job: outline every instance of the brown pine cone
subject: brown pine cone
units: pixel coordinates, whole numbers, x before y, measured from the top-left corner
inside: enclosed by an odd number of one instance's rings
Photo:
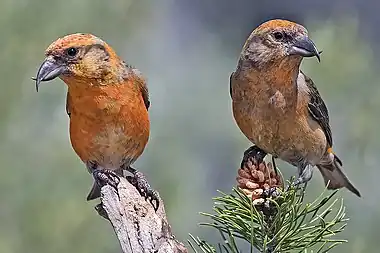
[[[284,189],[284,184],[281,176],[276,174],[273,168],[271,163],[267,163],[263,162],[258,165],[254,158],[249,158],[243,167],[238,169],[238,177],[236,178],[238,187],[248,196],[253,199],[253,204],[261,204],[265,201],[264,199],[266,194],[265,193],[274,189]]]

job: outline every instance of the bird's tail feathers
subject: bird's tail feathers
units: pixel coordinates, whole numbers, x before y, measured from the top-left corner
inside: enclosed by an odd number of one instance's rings
[[[328,158],[329,162],[325,162],[318,165],[317,166],[321,173],[324,179],[325,184],[325,186],[326,184],[328,189],[338,189],[344,187],[345,187],[359,197],[361,196],[359,192],[353,185],[345,174],[342,167],[342,163],[340,159],[334,154],[329,152],[329,156],[334,156],[329,159]]]
[[[94,181],[92,188],[87,197],[87,201],[88,201],[99,198],[101,195],[101,190],[97,183],[95,182]]]

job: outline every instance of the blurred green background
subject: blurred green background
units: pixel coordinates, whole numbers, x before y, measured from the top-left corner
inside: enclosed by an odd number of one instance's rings
[[[303,64],[304,71],[313,78],[329,108],[336,151],[344,162],[347,173],[364,197],[360,199],[345,190],[338,193],[345,198],[348,216],[352,219],[341,237],[349,239],[349,243],[333,250],[333,252],[379,252],[377,247],[380,231],[380,205],[377,201],[379,169],[380,82],[379,77],[378,24],[380,3],[373,1],[293,1],[164,0],[82,0],[52,1],[36,0],[0,0],[0,73],[1,79],[0,106],[0,253],[120,252],[111,226],[97,215],[93,208],[96,202],[86,202],[85,198],[93,181],[72,149],[68,136],[68,118],[65,112],[65,84],[59,80],[42,84],[39,94],[35,92],[34,82],[30,78],[34,76],[44,57],[44,49],[58,37],[75,32],[89,32],[103,38],[129,63],[140,69],[148,80],[152,104],[150,111],[152,126],[150,141],[143,155],[136,164],[147,176],[153,186],[158,189],[165,202],[169,220],[177,237],[184,242],[190,233],[201,236],[214,242],[218,235],[213,231],[198,228],[197,223],[205,220],[197,212],[211,210],[212,204],[211,197],[217,195],[216,190],[230,191],[235,182],[236,172],[243,152],[250,144],[237,127],[232,117],[229,93],[229,75],[234,70],[242,45],[252,29],[265,20],[281,17],[294,20],[305,25],[319,49],[323,51],[321,64],[314,59],[306,59]],[[308,198],[314,198],[324,188],[320,174],[316,172],[308,191]],[[296,169],[279,161],[279,165],[286,177],[296,174]]]

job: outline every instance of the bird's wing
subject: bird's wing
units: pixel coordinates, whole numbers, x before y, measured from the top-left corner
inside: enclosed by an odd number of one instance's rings
[[[229,89],[231,98],[232,98],[232,78],[235,72],[232,72],[230,76],[230,84],[228,85],[230,85]]]
[[[142,74],[139,70],[128,64],[124,61],[122,61],[122,63],[127,71],[127,78],[131,73],[135,78],[134,77],[135,84],[139,89],[141,93],[145,106],[148,111],[149,108],[151,103],[150,102],[148,88],[145,80]]]
[[[69,117],[70,117],[71,113],[70,108],[71,103],[70,102],[70,97],[69,92],[67,92],[66,103],[66,112]]]
[[[146,83],[145,82],[144,80],[140,86],[140,89],[143,99],[146,109],[148,110],[150,106],[149,94]]]
[[[300,74],[304,76],[304,79],[306,84],[308,88],[310,100],[308,104],[308,110],[313,119],[318,122],[325,134],[329,147],[332,147],[333,142],[332,139],[332,134],[331,129],[329,123],[329,119],[328,110],[321,96],[312,80],[308,77],[301,71],[301,73]]]
[[[125,61],[124,64],[131,70],[135,77],[134,79],[141,93],[145,106],[148,111],[149,108],[151,103],[150,102],[148,89],[146,81],[139,70],[129,65],[126,65]]]

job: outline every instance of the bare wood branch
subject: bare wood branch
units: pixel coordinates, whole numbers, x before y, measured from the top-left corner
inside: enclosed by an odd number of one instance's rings
[[[113,187],[106,185],[101,188],[101,202],[96,208],[99,214],[110,221],[118,238],[123,253],[149,253],[153,252],[162,253],[187,253],[188,251],[182,243],[176,240],[172,233],[171,228],[167,220],[163,202],[160,198],[160,204],[156,213],[152,205],[141,196],[134,186],[129,183],[126,179],[121,178],[118,188],[118,194]]]

